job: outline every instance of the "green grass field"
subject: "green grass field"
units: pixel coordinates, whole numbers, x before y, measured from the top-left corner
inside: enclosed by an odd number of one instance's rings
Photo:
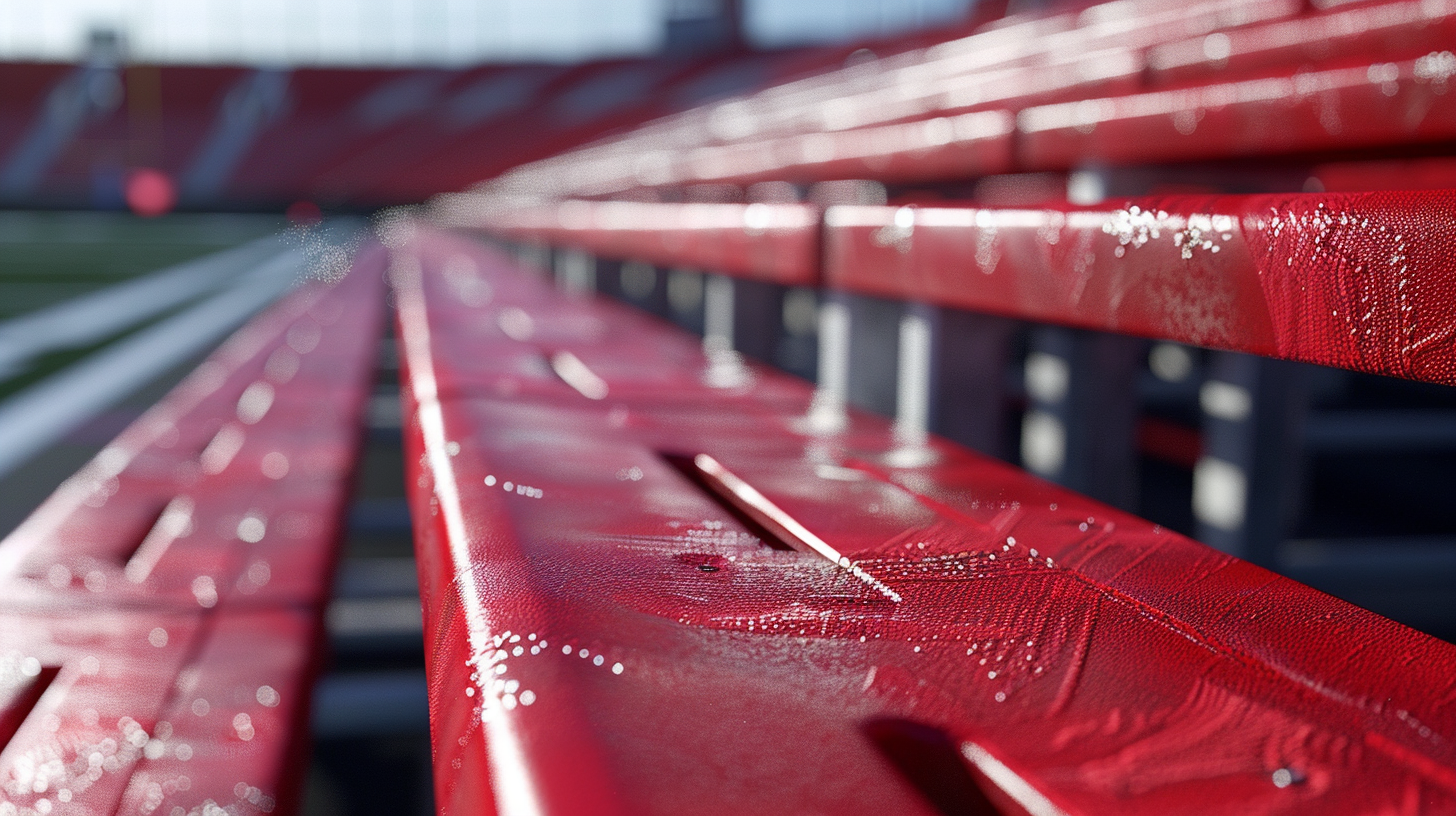
[[[0,212],[0,319],[28,312],[123,280],[248,241],[281,229],[286,225],[282,217],[226,214],[183,214],[145,220],[128,214],[80,212]]]

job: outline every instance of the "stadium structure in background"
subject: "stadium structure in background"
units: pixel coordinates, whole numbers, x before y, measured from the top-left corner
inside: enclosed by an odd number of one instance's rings
[[[302,200],[328,210],[364,211],[389,204],[418,203],[437,193],[458,190],[514,167],[667,114],[839,65],[866,44],[887,55],[949,33],[909,35],[879,42],[764,50],[750,48],[743,34],[741,2],[679,2],[666,9],[664,45],[656,55],[570,63],[524,60],[463,67],[342,67],[152,64],[129,60],[125,35],[111,28],[92,31],[85,59],[77,64],[11,62],[0,67],[0,207],[130,209],[146,215],[171,210],[276,210]]]

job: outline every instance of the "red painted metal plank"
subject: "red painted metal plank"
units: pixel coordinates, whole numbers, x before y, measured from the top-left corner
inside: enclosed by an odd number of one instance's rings
[[[1199,82],[1243,76],[1256,72],[1316,65],[1334,58],[1367,57],[1371,59],[1413,58],[1446,49],[1456,32],[1456,4],[1445,0],[1400,0],[1361,5],[1287,20],[1210,33],[1153,48],[1148,55],[1149,79],[1156,83]]]
[[[377,248],[363,252],[349,275],[335,285],[310,284],[253,320],[186,380],[52,495],[35,513],[0,544],[0,583],[5,604],[106,606],[291,603],[317,607],[327,598],[373,365],[374,348],[382,326],[384,254]]]
[[[1246,0],[1214,0],[1189,3],[1108,3],[1091,6],[1079,12],[990,31],[943,43],[897,59],[820,77],[812,93],[764,93],[761,104],[727,104],[722,118],[736,119],[719,130],[736,136],[725,141],[832,131],[993,107],[1015,109],[1106,87],[1106,93],[1129,92],[1141,84],[1144,50],[1189,36],[1287,17],[1302,9],[1299,1],[1253,2]]]
[[[513,169],[491,184],[492,188],[520,194],[560,197],[609,194],[634,187],[662,184],[671,174],[680,152],[718,145],[796,135],[816,129],[799,121],[806,109],[811,111],[850,95],[894,87],[899,71],[924,71],[923,63],[956,56],[965,51],[991,55],[991,64],[1010,58],[1008,50],[1025,44],[1035,35],[1064,30],[1073,23],[1073,15],[1059,15],[1049,19],[1031,19],[965,39],[840,70],[775,85],[756,93],[711,104],[644,125],[610,141],[571,151]]]
[[[1093,99],[1029,108],[1019,115],[1018,161],[1027,169],[1069,168],[1089,163],[1138,164],[1372,147],[1387,147],[1449,139],[1456,135],[1456,108],[1447,103],[1448,82],[1456,72],[1456,56],[1444,51],[1395,62],[1370,59],[1285,75],[1124,96]]]
[[[647,125],[611,141],[517,168],[500,179],[498,190],[557,197],[613,195],[635,188],[713,182],[747,183],[769,178],[802,181],[863,177],[895,182],[930,181],[1004,171],[1009,141],[1000,123],[1001,111],[1100,94],[1133,93],[1143,81],[1143,52],[1152,46],[1296,14],[1302,7],[1300,0],[1214,0],[1190,3],[1122,2],[1094,5],[1079,12],[1019,19],[957,40],[768,89]],[[995,117],[953,119],[968,112],[993,110]],[[896,124],[932,120],[928,126]]]
[[[322,628],[317,615],[287,608],[218,614],[195,658],[178,677],[161,716],[170,727],[165,738],[157,732],[133,772],[116,813],[120,816],[144,816],[177,812],[207,812],[208,801],[236,816],[297,812],[308,761],[307,725],[312,686],[320,657]]]
[[[199,615],[182,613],[123,614],[93,610],[30,616],[0,613],[0,631],[4,631],[3,680],[6,695],[3,711],[8,727],[0,757],[0,802],[17,814],[75,813],[88,815],[113,813],[135,765],[166,727],[158,727],[174,681],[187,664],[189,653],[201,635]]]
[[[676,140],[662,138],[655,129],[624,140],[638,149],[615,162],[584,156],[582,161],[555,162],[547,172],[559,177],[544,182],[554,189],[571,189],[582,195],[608,195],[636,188],[726,182],[745,184],[760,180],[816,181],[838,179],[871,178],[887,182],[938,181],[1007,171],[1012,168],[1014,119],[1011,110],[1097,94],[1132,93],[1141,87],[1143,62],[1135,52],[1125,49],[1108,49],[1090,54],[1057,55],[1029,64],[959,74],[927,63],[921,77],[908,75],[883,88],[827,98],[783,109],[795,118],[777,123],[768,133],[707,144],[675,144]],[[757,130],[760,125],[730,124],[723,129]]]
[[[1088,208],[1016,209],[837,207],[826,212],[826,276],[832,285],[863,292],[1122,333],[1145,336],[1448,384],[1455,383],[1456,277],[1448,261],[1456,249],[1456,193],[1442,192],[1156,198]]]
[[[646,166],[625,186],[670,186],[723,182],[745,184],[763,180],[811,181],[870,178],[888,182],[936,181],[1005,172],[1013,168],[1014,117],[1007,111],[994,110],[931,118],[911,122],[696,148],[681,155],[659,151],[646,156]]]
[[[791,285],[813,284],[818,280],[819,210],[814,206],[791,204],[664,204],[578,201],[515,204],[463,195],[446,201],[440,208],[443,218],[458,226],[482,229],[510,238],[579,247],[605,257],[641,260],[665,266],[688,266]]]
[[[1359,192],[1383,190],[1433,190],[1456,189],[1456,158],[1434,158],[1374,160],[1330,163],[1313,168],[1311,176],[1326,192]]]
[[[220,811],[237,814],[287,813],[298,805],[314,646],[321,630],[316,614],[287,609],[210,615],[199,612],[127,613],[77,610],[34,616],[0,613],[4,644],[0,661],[0,808],[14,814],[143,815],[156,813]]]
[[[361,251],[343,280],[307,284],[245,325],[180,385],[85,466],[0,545],[0,814],[88,816],[227,813],[242,816],[295,811],[306,765],[308,704],[320,650],[322,610],[331,580],[377,340],[382,327],[384,253],[375,245]]]
[[[530,282],[491,279],[491,295],[518,305],[481,320],[479,295],[473,290],[461,300],[462,292],[446,277],[431,276],[429,283],[436,308],[458,322],[457,342],[435,350],[440,364],[434,378],[436,392],[447,397],[547,398],[579,393],[560,373],[581,364],[592,372],[612,377],[614,396],[638,395],[658,402],[675,401],[683,367],[702,371],[707,379],[712,364],[700,344],[683,345],[677,330],[665,322],[605,298],[539,299],[542,290]],[[798,389],[774,379],[757,385],[750,405],[765,405],[767,411],[794,410],[802,396]],[[454,270],[478,267],[460,262],[474,255],[447,247],[423,249],[428,264],[450,264]],[[530,343],[482,355],[476,348],[494,343],[503,331]],[[559,318],[543,323],[531,315],[548,308]],[[717,391],[719,399],[742,403],[729,392]],[[681,400],[692,402],[696,396],[682,393]]]
[[[842,434],[811,436],[798,421],[812,399],[808,385],[763,369],[739,389],[713,389],[687,335],[649,337],[664,361],[655,389],[606,368],[617,349],[578,329],[584,307],[472,243],[420,229],[396,251],[411,486],[426,612],[438,807],[442,813],[914,813],[991,811],[1069,814],[1448,812],[1455,808],[1456,648],[937,439],[915,467],[902,467],[888,422],[856,413]],[[598,382],[586,390],[552,368],[452,371],[460,347],[481,358],[572,353]],[[467,309],[456,293],[464,256],[492,298]],[[512,334],[499,318],[524,312],[540,334]],[[440,392],[450,380],[471,380],[472,396]]]

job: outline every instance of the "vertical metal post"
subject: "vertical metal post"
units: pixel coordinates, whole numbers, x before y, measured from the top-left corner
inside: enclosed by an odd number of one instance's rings
[[[735,347],[735,289],[733,279],[718,274],[709,274],[705,276],[703,292],[704,324],[703,348],[708,360],[708,369],[705,375],[706,382],[711,386],[727,388],[742,385],[748,376],[748,371]]]
[[[847,423],[846,410],[848,395],[851,324],[851,313],[842,293],[829,292],[819,308],[817,386],[806,422],[807,429],[815,433],[832,433],[843,429]]]
[[[930,428],[933,432],[989,455],[1010,461],[1015,457],[1008,426],[1008,404],[1006,387],[1012,342],[1018,325],[1010,319],[937,307],[934,324],[932,390],[930,408]]]
[[[843,298],[850,314],[849,355],[854,362],[847,379],[847,396],[850,403],[885,416],[896,414],[898,350],[902,307],[900,303],[861,295],[845,294]]]
[[[1298,503],[1301,469],[1301,435],[1307,407],[1306,368],[1297,364],[1219,351],[1212,356],[1208,377],[1200,388],[1199,401],[1203,417],[1204,453],[1194,470],[1193,505],[1199,539],[1220,550],[1266,566],[1277,567],[1277,553]]]
[[[624,264],[620,261],[598,258],[595,264],[595,290],[600,293],[621,300],[626,300],[621,290],[621,270]]]
[[[897,446],[890,458],[893,464],[906,467],[927,463],[932,457],[927,446],[930,422],[931,398],[935,386],[933,382],[934,342],[938,313],[934,308],[921,304],[909,304],[903,309],[899,324],[896,381],[896,410],[893,434]]]
[[[513,246],[513,255],[518,265],[533,273],[543,275],[552,265],[551,261],[552,253],[549,246],[537,243],[521,243]]]
[[[782,335],[776,352],[775,361],[778,366],[788,372],[808,379],[818,381],[817,366],[821,299],[817,290],[807,287],[791,287],[784,293],[781,303],[781,323]]]
[[[677,324],[687,330],[703,334],[705,327],[704,298],[704,276],[696,270],[675,267],[666,274],[665,292],[670,318]]]
[[[586,295],[596,291],[596,260],[591,254],[581,250],[564,248],[557,251],[554,258],[554,269],[557,285],[563,290],[571,294]]]
[[[721,275],[709,274],[705,276],[703,292],[704,316],[704,346],[710,354],[732,351],[734,344],[734,289],[732,280]]]
[[[1136,378],[1145,342],[1131,338],[1056,327],[1038,327],[1033,332],[1024,371],[1029,407],[1023,419],[1021,449],[1023,465],[1034,472],[1087,495],[1125,509],[1135,509],[1137,496],[1138,462],[1135,433],[1138,414]]]
[[[784,295],[784,287],[770,282],[742,279],[729,279],[733,290],[734,313],[733,317],[734,337],[733,348],[743,355],[771,364],[776,364],[780,342],[783,336],[782,318]]]
[[[661,317],[670,317],[671,312],[668,300],[667,276],[651,264],[640,261],[626,261],[616,264],[615,290],[614,294],[624,300]]]

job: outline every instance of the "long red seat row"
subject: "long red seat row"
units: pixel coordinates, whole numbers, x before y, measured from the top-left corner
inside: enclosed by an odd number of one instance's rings
[[[309,703],[320,654],[323,611],[333,576],[383,313],[383,253],[377,248],[360,250],[346,276],[307,282],[246,325],[173,390],[67,481],[0,545],[0,812],[20,814],[288,813],[297,808],[306,760]]]
[[[241,66],[112,65],[104,53],[81,65],[9,64],[0,67],[0,174],[10,198],[36,196],[53,203],[119,204],[125,173],[143,166],[167,173],[194,206],[227,201],[279,205],[303,199],[358,206],[411,202],[695,104],[841,64],[856,44],[768,52],[699,54],[689,59],[607,59],[574,66],[534,63],[447,68],[376,68],[309,66],[258,69]],[[138,142],[123,166],[94,184],[90,152],[95,143]],[[908,46],[890,40],[874,46],[891,51]],[[509,117],[517,128],[498,127]],[[46,111],[70,111],[58,119]]]
[[[1120,3],[997,24],[971,37],[699,109],[515,171],[432,207],[435,223],[601,257],[607,293],[618,260],[820,288],[820,390],[763,369],[722,377],[723,305],[745,326],[774,330],[777,299],[704,298],[705,343],[573,290],[563,294],[470,242],[422,228],[396,255],[418,491],[414,497],[431,643],[432,711],[439,761],[436,792],[442,811],[585,812],[1300,813],[1453,812],[1453,757],[1391,749],[1374,721],[1390,713],[1428,749],[1445,739],[1450,706],[1449,645],[925,434],[928,412],[953,407],[989,429],[1002,412],[1013,325],[984,315],[1029,321],[1022,460],[1042,474],[1096,495],[1117,494],[1118,464],[1136,455],[1137,394],[1103,395],[1134,383],[1140,343],[1065,326],[1455,385],[1449,191],[1189,196],[1193,190],[1381,189],[1447,187],[1449,161],[1403,157],[1452,138],[1445,121],[1447,5],[1398,2],[1294,5]],[[1277,363],[1210,352],[1206,371],[1182,384],[1175,432],[1200,539],[1281,569],[1282,472],[1299,466],[1272,417],[1296,410]],[[841,410],[853,378],[891,378],[895,423]],[[1029,170],[1053,172],[1005,200],[967,180]],[[1065,170],[1090,169],[1107,184],[1082,207],[1064,201]],[[1148,165],[1259,158],[1237,178],[1193,164],[1174,174]],[[706,777],[717,785],[683,805],[689,783]],[[767,231],[769,212],[805,216]],[[622,293],[665,310],[660,293]],[[557,274],[589,260],[560,253]],[[1397,754],[1419,781],[1383,764]],[[1056,451],[1036,462],[1036,439]]]
[[[1443,98],[1456,61],[1443,46],[1456,22],[1456,9],[1446,4],[1396,0],[1295,17],[1298,4],[1211,3],[1132,10],[1095,6],[1049,33],[1044,19],[995,30],[888,61],[890,66],[866,73],[850,70],[736,100],[507,173],[489,189],[560,196],[610,196],[634,189],[781,179],[804,183],[828,179],[873,178],[887,183],[940,182],[1008,172],[1372,148],[1450,140],[1454,133]]]
[[[1456,6],[1443,0],[1395,0],[1391,2],[1354,3],[1336,7],[1332,12],[1230,29],[1155,46],[1147,54],[1148,69],[1154,83],[1167,84],[1202,81],[1227,76],[1237,76],[1289,66],[1312,65],[1344,55],[1365,54],[1398,54],[1417,55],[1445,50],[1450,44]]]
[[[1133,52],[1201,33],[1290,17],[1302,9],[1298,2],[1250,2],[1246,0],[1205,0],[1187,4],[1153,1],[1094,5],[1079,12],[1003,19],[970,36],[838,71],[771,87],[754,94],[692,111],[641,132],[640,143],[635,132],[616,141],[619,146],[662,141],[673,147],[800,133],[826,126],[832,129],[910,117],[897,106],[932,99],[964,82],[980,83],[985,75],[1037,83],[1036,73],[1080,63],[1089,56]],[[942,107],[934,103],[910,110],[924,114]],[[1075,75],[1067,74],[1062,81],[1075,85]],[[878,107],[887,102],[893,106],[888,112]]]
[[[706,268],[787,285],[814,285],[820,280],[820,208],[799,204],[696,204],[670,205],[646,203],[574,201],[551,204],[528,202],[519,204],[495,203],[482,209],[468,196],[453,199],[444,216],[462,227],[488,227],[523,242],[580,247],[605,257],[639,260],[660,265]]]
[[[993,209],[950,206],[829,208],[825,218],[825,282],[844,290],[1074,326],[1446,384],[1456,384],[1456,360],[1449,341],[1456,327],[1455,277],[1449,260],[1456,251],[1456,193],[1432,192],[1167,197],[1118,201],[1115,206]]]
[[[635,187],[750,178],[751,170],[723,164],[736,157],[760,166],[765,159],[750,152],[712,151],[712,146],[744,143],[795,157],[804,179],[831,177],[851,169],[867,143],[918,140],[913,128],[880,129],[836,146],[834,140],[809,140],[800,145],[798,137],[826,129],[833,131],[901,118],[941,118],[953,108],[997,107],[1001,117],[1020,96],[1022,105],[1104,85],[1119,76],[1129,80],[1140,70],[1142,49],[1207,31],[1286,17],[1300,10],[1300,3],[1287,0],[1278,3],[1223,0],[1185,4],[1151,1],[1095,5],[1080,12],[1005,18],[970,36],[827,73],[769,87],[755,93],[690,110],[643,126],[626,134],[504,172],[491,186],[516,192],[556,196],[605,194]],[[706,150],[717,175],[674,167],[694,148]],[[956,101],[940,113],[944,94],[962,98],[966,81],[976,86],[980,96],[973,102]],[[956,131],[933,125],[929,137],[942,141]],[[971,129],[983,148],[989,137],[982,126]],[[960,149],[946,158],[974,156],[975,149]],[[898,113],[884,116],[887,106]],[[841,152],[827,154],[832,144]]]
[[[392,253],[408,414],[406,436],[426,620],[437,801],[441,813],[1231,813],[1445,813],[1456,809],[1456,756],[1449,747],[1456,648],[934,437],[909,459],[889,422],[853,411],[835,432],[804,422],[814,397],[808,384],[763,368],[724,387],[696,338],[618,304],[561,292],[478,243],[417,225]],[[1067,213],[1069,249],[1088,238],[1176,263],[1181,257],[1168,232],[1124,243]],[[894,225],[897,211],[867,209],[831,229],[830,258]],[[914,220],[910,252],[933,250],[937,212]],[[1256,257],[1249,244],[1196,253]],[[873,252],[899,253],[893,232]]]
[[[1456,133],[1456,121],[1444,103],[1448,81],[1456,71],[1456,58],[1449,50],[1397,61],[1364,59],[1342,66],[1280,76],[1118,97],[1084,100],[1025,110],[1021,113],[1019,157],[1028,168],[1064,168],[1086,163],[1128,164],[1237,157],[1369,147],[1386,147],[1451,139]]]
[[[821,283],[839,290],[1204,346],[1456,385],[1456,362],[1449,353],[1449,337],[1456,327],[1449,259],[1456,246],[1450,223],[1456,201],[1448,190],[1410,193],[1315,194],[1138,198],[1098,207],[980,208],[958,205],[829,207],[820,224],[807,218],[814,211],[803,205],[682,205],[576,201],[498,210],[471,209],[469,197],[441,205],[442,219],[510,239],[576,247],[605,257],[695,268],[792,285]],[[694,211],[718,213],[720,223],[695,218]],[[823,268],[813,263],[822,232]],[[755,218],[773,227],[754,229]]]

